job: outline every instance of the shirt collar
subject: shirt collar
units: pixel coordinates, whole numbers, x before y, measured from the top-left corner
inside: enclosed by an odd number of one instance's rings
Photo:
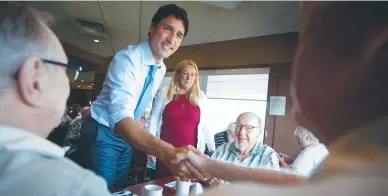
[[[38,136],[32,133],[25,130],[13,127],[6,126],[0,125],[0,149],[4,149],[14,151],[29,151],[36,152],[42,154],[46,156],[55,157],[63,157],[65,153],[64,149],[44,138]]]
[[[160,63],[156,64],[155,60],[152,53],[148,40],[145,41],[141,43],[140,44],[141,50],[142,48],[143,54],[144,56],[143,61],[145,65],[154,65],[158,67],[162,67],[165,66],[163,60],[163,58]]]

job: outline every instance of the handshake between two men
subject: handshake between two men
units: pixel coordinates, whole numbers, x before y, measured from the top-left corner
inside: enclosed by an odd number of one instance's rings
[[[261,183],[274,184],[291,184],[300,183],[306,180],[304,176],[300,174],[286,170],[280,170],[278,154],[270,147],[261,143],[259,139],[262,136],[261,121],[257,115],[247,112],[239,115],[236,121],[235,136],[234,141],[226,143],[218,147],[210,159],[191,145],[181,148],[177,148],[170,151],[170,158],[162,160],[172,172],[183,180],[187,180],[195,178],[201,181],[206,181],[210,186],[222,184],[222,180],[229,181],[256,181]]]
[[[298,173],[285,172],[278,169],[274,169],[268,166],[260,167],[248,167],[236,165],[225,161],[219,160],[209,158],[192,146],[185,146],[187,147],[177,148],[170,154],[170,163],[164,162],[176,176],[185,181],[193,179],[197,179],[203,182],[207,182],[207,184],[211,186],[223,184],[223,180],[231,182],[234,181],[250,181],[268,184],[300,184],[308,180],[305,176],[297,174]],[[232,147],[233,143],[225,145],[225,149]]]
[[[184,181],[188,181],[192,179],[197,179],[201,181],[207,180],[211,176],[205,172],[204,165],[205,161],[209,158],[201,152],[194,147],[190,145],[181,148],[177,148],[167,156],[170,156],[166,159],[170,161],[164,163],[174,174],[177,177]]]

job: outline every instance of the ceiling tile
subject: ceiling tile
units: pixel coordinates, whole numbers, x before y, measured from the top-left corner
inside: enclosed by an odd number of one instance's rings
[[[141,2],[139,1],[99,1],[99,5],[102,7],[105,7],[117,9],[121,10],[132,11],[139,13]]]
[[[250,37],[259,32],[262,28],[271,23],[275,19],[280,17],[286,13],[294,7],[298,2],[289,2],[267,1],[260,1],[258,2],[243,2],[225,23],[222,24],[218,30],[209,40],[209,42],[221,41],[226,40],[237,39]]]
[[[111,44],[109,38],[107,39],[99,39],[100,43],[95,43],[93,42],[94,38],[92,37],[87,36],[78,34],[74,29],[69,19],[60,19],[62,20],[58,20],[52,28],[53,30],[60,40],[85,50],[89,51],[93,53],[104,57],[111,56],[113,55],[113,52]]]
[[[300,23],[299,22],[299,9],[300,8],[296,7],[278,19],[274,21],[270,24],[266,26],[259,31],[253,36],[260,36],[277,34],[291,32],[298,32]]]
[[[232,10],[216,7],[212,5],[206,4],[199,2],[190,2],[190,3],[186,9],[187,9],[189,15],[190,25],[189,32],[187,36],[184,40],[182,45],[190,45],[204,43],[208,40],[211,35],[215,32],[225,19],[229,17],[233,12]]]
[[[93,22],[96,22],[103,23],[102,15],[98,6],[89,4],[76,2],[62,1],[61,4],[63,6],[69,17],[74,18],[81,19]]]
[[[63,8],[62,7],[59,2],[55,1],[51,1],[43,2],[38,1],[36,2],[28,2],[28,5],[40,11],[46,12],[53,16],[53,17],[58,18],[62,17],[67,17],[67,15]]]
[[[109,39],[99,39],[99,43],[95,43],[92,39],[87,39],[87,41],[86,41],[89,47],[89,51],[94,53],[103,57],[113,56],[113,51],[111,43]]]
[[[191,45],[195,44],[204,43],[216,30],[219,24],[234,11],[218,7],[200,2],[173,2],[187,11],[190,23],[188,35],[183,39],[182,45]],[[143,7],[142,14],[141,35],[141,40],[147,39],[148,35],[149,26],[151,22],[153,16],[161,5],[166,4],[171,2],[143,2],[142,9]]]
[[[132,12],[113,9],[109,8],[101,7],[102,12],[104,20],[105,20],[105,24],[111,26],[117,26],[131,29],[135,30],[139,29],[139,24],[140,10],[136,11],[130,11]]]
[[[282,22],[286,24],[294,27],[298,29],[299,29],[300,23],[300,11],[299,7],[296,7],[282,17]]]
[[[129,45],[135,45],[139,43],[138,36],[139,38],[139,32],[138,30],[134,30],[126,29],[118,27],[108,26],[108,28],[110,35],[111,38],[110,39],[112,43],[114,51],[116,52],[122,49],[127,47]]]
[[[244,38],[249,37],[298,31],[299,27],[299,15],[298,2],[243,2],[237,9],[233,10],[226,9],[200,2],[188,1],[190,2],[174,1],[163,2],[159,1],[146,1],[142,2],[138,1],[83,1],[79,2],[71,1],[54,1],[50,2],[29,2],[28,4],[37,9],[51,14],[58,19],[54,24],[53,29],[61,40],[78,47],[102,56],[111,56],[115,52],[124,48],[131,44],[136,44],[148,38],[148,30],[153,16],[161,5],[170,3],[174,3],[186,9],[189,16],[190,26],[188,35],[183,40],[182,45],[190,45],[210,42]],[[77,33],[71,22],[72,21],[66,17],[83,19],[88,21],[102,23],[106,26],[110,38],[101,40],[98,44],[94,43],[92,37],[81,35]]]
[[[98,5],[98,1],[77,1],[77,2],[89,4],[96,5]]]
[[[89,47],[86,41],[89,37],[77,34],[74,30],[74,28],[71,24],[70,20],[66,19],[60,19],[56,21],[56,22],[52,27],[52,29],[57,36],[60,40],[86,50],[89,50]]]

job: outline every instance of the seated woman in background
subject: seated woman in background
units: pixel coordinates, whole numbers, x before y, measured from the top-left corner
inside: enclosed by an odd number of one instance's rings
[[[69,126],[76,122],[78,120],[82,118],[82,116],[81,112],[82,108],[79,104],[75,104],[72,108],[72,113],[71,111],[70,116],[72,119],[68,124]]]
[[[282,167],[289,168],[293,170],[298,172],[308,178],[310,175],[320,164],[329,154],[329,152],[324,144],[321,144],[317,138],[309,131],[300,126],[295,129],[294,135],[299,145],[301,145],[303,149],[295,160],[290,166],[284,161],[292,159],[287,154],[279,153],[280,166]]]
[[[206,144],[207,142],[210,152],[215,150],[213,135],[206,127],[206,123],[204,121],[204,115],[205,111],[204,106],[206,99],[205,93],[200,90],[199,84],[198,67],[192,60],[182,60],[177,66],[170,84],[166,87],[158,91],[155,97],[153,104],[149,122],[149,132],[155,136],[171,144],[175,147],[180,147],[192,145],[204,153]],[[171,174],[168,168],[159,161],[158,160],[156,168],[156,177],[165,177],[171,175]]]
[[[62,117],[60,126],[67,126],[67,125],[72,119],[69,114],[69,110],[67,106],[65,109],[65,111],[63,117]]]
[[[66,135],[62,146],[68,148],[65,155],[71,159],[73,160],[77,159],[74,157],[76,156],[75,153],[78,149],[78,147],[77,147],[80,136],[80,132],[82,125],[83,122],[86,117],[90,115],[90,109],[89,107],[85,107],[81,109],[81,118],[79,118],[70,125],[69,124],[69,129]]]

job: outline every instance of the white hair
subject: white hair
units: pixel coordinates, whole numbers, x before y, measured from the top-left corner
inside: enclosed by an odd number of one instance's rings
[[[226,130],[227,134],[228,134],[228,138],[229,142],[233,141],[235,134],[236,125],[235,122],[231,122],[228,126]]]
[[[50,47],[52,40],[47,35],[48,33],[46,25],[54,19],[51,16],[45,13],[39,12],[31,8],[24,6],[20,6],[9,2],[5,9],[1,9],[2,14],[0,16],[0,88],[10,88],[13,83],[13,79],[16,74],[20,64],[22,64],[26,57],[31,56],[49,58],[57,53],[57,47]]]
[[[295,129],[294,136],[300,140],[306,140],[315,141],[319,142],[318,138],[317,138],[308,130],[301,126],[299,126]]]

